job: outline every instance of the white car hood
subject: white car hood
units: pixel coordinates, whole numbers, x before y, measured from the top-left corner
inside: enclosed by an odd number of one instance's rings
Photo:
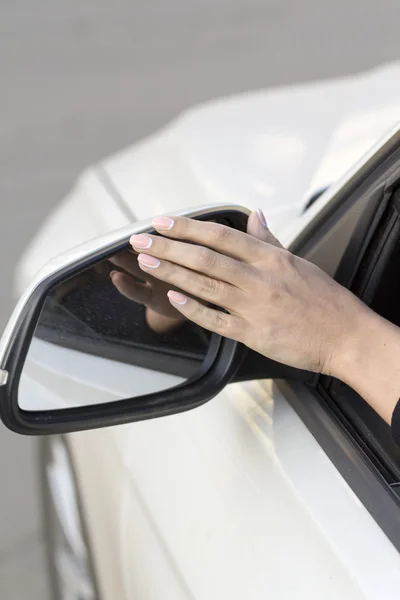
[[[360,76],[281,89],[261,91],[224,99],[190,110],[160,133],[104,162],[102,168],[117,193],[138,220],[171,210],[217,202],[226,203],[234,202],[251,207],[263,207],[271,227],[276,231],[299,212],[312,194],[342,176],[371,146],[400,120],[400,62]]]
[[[18,296],[39,268],[49,259],[73,246],[121,227],[133,220],[139,220],[180,208],[216,203],[238,203],[252,208],[263,207],[272,231],[277,235],[302,212],[309,198],[316,192],[338,179],[391,128],[400,120],[400,61],[358,76],[290,87],[260,91],[220,100],[192,109],[181,116],[163,130],[86,171],[70,194],[58,204],[31,243],[16,271],[16,289]]]

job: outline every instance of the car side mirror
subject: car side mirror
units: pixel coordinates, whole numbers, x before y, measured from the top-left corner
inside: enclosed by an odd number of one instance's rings
[[[63,433],[125,423],[174,414],[199,406],[214,397],[232,379],[241,363],[244,352],[243,347],[234,341],[209,332],[183,318],[167,301],[165,284],[138,270],[136,257],[128,242],[132,234],[149,232],[155,234],[150,221],[138,223],[78,247],[55,258],[42,269],[21,298],[7,326],[0,343],[0,416],[7,427],[19,433],[34,434]],[[202,220],[213,220],[242,231],[246,230],[249,210],[234,206],[213,206],[174,214]],[[157,295],[155,308],[148,309],[149,294]]]

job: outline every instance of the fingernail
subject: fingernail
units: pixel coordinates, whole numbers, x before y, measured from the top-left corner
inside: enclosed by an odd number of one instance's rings
[[[155,268],[159,267],[160,263],[160,261],[156,258],[142,253],[138,255],[138,262],[144,266],[151,268]]]
[[[118,271],[114,270],[109,273],[109,274],[111,278],[112,280],[116,274],[117,276]]]
[[[152,239],[147,236],[142,234],[137,234],[139,235],[132,235],[130,239],[130,242],[133,247],[141,248],[145,249],[149,248],[152,244]]]
[[[172,302],[176,304],[183,305],[187,303],[188,299],[186,296],[181,293],[171,290],[169,291],[168,291],[167,295],[171,302]]]
[[[156,230],[170,230],[174,226],[174,222],[171,218],[167,217],[157,217],[152,220],[152,224]]]
[[[258,208],[257,211],[258,216],[261,223],[264,227],[267,227],[267,222],[264,214],[261,208]]]

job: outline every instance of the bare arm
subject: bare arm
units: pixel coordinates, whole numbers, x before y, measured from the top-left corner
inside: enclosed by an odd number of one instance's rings
[[[359,317],[355,325],[352,336],[348,338],[340,353],[336,354],[336,359],[332,367],[332,374],[350,386],[362,396],[387,423],[391,423],[392,415],[400,396],[400,329],[391,323],[369,310],[360,310]]]

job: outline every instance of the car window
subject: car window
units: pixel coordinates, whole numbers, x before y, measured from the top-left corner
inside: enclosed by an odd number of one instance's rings
[[[400,324],[400,187],[395,187],[388,198],[376,227],[366,247],[358,267],[352,277],[350,289],[376,312],[399,327]],[[327,379],[324,383],[324,387],[362,439],[373,457],[377,467],[390,485],[400,484],[400,449],[393,441],[390,428],[363,399],[350,388],[337,380]]]
[[[325,202],[320,212],[315,214],[289,249],[317,264],[385,318],[400,326],[400,130],[391,140],[391,146],[354,180],[346,183],[332,198],[332,203]],[[394,444],[389,427],[358,394],[338,380],[325,376],[317,376],[308,384],[285,381],[280,382],[286,397],[357,495],[395,546],[400,552],[400,449]]]

